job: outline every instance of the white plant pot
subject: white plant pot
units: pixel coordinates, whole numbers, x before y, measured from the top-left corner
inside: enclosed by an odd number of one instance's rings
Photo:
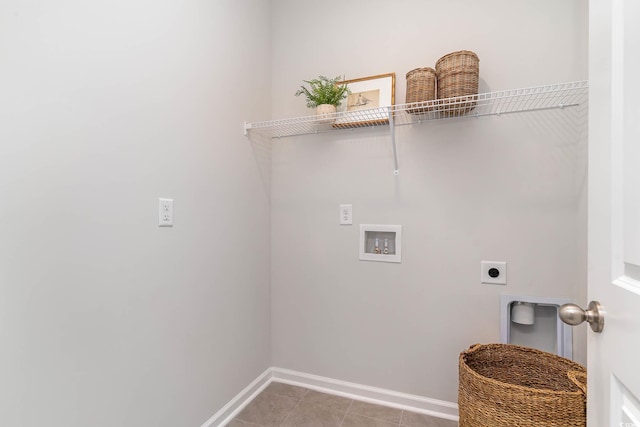
[[[321,104],[316,107],[316,114],[318,117],[320,123],[333,123],[335,120],[335,115],[337,110],[336,106],[328,104]]]

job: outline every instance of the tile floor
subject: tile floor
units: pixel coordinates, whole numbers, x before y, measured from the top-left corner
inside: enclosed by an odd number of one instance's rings
[[[459,423],[452,421],[428,416],[399,409],[376,405],[281,383],[273,382],[248,405],[229,423],[228,427],[383,427],[393,426],[414,427],[457,427]]]

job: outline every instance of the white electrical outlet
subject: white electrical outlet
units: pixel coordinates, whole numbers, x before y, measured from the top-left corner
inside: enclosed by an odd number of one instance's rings
[[[507,285],[507,262],[481,261],[481,283],[488,284],[496,284]]]
[[[350,204],[343,204],[345,205],[340,205],[340,224],[343,225],[351,225],[352,223],[352,205]]]
[[[173,199],[159,198],[159,226],[164,227],[169,227],[173,226]]]

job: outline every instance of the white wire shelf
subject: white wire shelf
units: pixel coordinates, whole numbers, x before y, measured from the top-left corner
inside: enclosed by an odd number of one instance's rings
[[[309,116],[249,123],[245,123],[245,135],[255,132],[266,134],[272,138],[276,138],[376,126],[399,126],[415,124],[436,120],[464,117],[473,117],[566,108],[580,105],[588,101],[588,81],[573,82],[493,92],[438,100],[345,112],[339,112],[327,117]]]

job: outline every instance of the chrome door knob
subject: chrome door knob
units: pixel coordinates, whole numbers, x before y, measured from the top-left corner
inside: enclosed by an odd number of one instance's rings
[[[578,325],[586,321],[586,322],[590,324],[592,330],[597,333],[603,332],[604,324],[604,315],[601,304],[596,301],[591,301],[586,311],[575,304],[564,304],[559,309],[559,317],[563,322],[572,326]]]

